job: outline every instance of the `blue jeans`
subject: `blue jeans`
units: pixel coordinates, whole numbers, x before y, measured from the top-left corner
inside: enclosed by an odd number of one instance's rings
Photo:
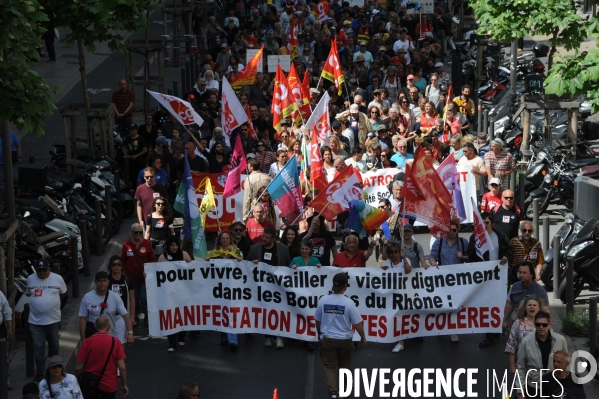
[[[59,338],[58,331],[59,333],[60,322],[47,325],[40,325],[30,324],[30,330],[32,337],[34,353],[34,357],[36,365],[36,374],[44,374],[45,368],[46,355],[45,351],[46,341],[48,342],[48,356],[58,355],[59,351]]]
[[[228,342],[229,344],[233,344],[238,345],[238,338],[237,334],[227,333],[225,333],[221,332],[220,337],[221,342]]]
[[[136,305],[136,316],[141,313],[147,314],[147,298],[145,282],[134,287],[134,293]]]

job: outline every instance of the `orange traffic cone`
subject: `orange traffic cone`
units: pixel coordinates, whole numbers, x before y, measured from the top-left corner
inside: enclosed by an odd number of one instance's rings
[[[273,399],[278,399],[278,390],[279,389],[275,388],[273,394]]]

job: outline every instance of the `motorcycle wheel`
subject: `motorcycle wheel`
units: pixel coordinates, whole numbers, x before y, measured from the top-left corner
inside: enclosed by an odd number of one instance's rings
[[[127,201],[123,206],[124,210],[123,214],[123,218],[128,218],[134,214],[136,210],[136,202],[133,200],[129,201]]]
[[[65,283],[69,282],[72,278],[72,270],[70,262],[65,260],[59,259],[60,269],[60,274],[65,282]]]
[[[574,271],[573,279],[573,283],[574,287],[573,292],[573,300],[575,300],[580,294],[583,288],[584,284],[584,279],[575,272]],[[567,304],[567,293],[566,295],[567,281],[565,277],[558,288],[558,294],[561,301],[565,304]]]
[[[525,200],[524,204],[524,208],[522,212],[527,220],[533,220],[534,213],[533,210],[533,198],[529,196]],[[547,209],[550,201],[548,196],[546,196],[541,204],[540,203],[539,210],[539,216],[546,212]]]
[[[543,283],[547,291],[553,291],[553,265],[545,264],[544,264],[542,268],[541,275],[541,280]]]
[[[111,228],[105,220],[102,220],[101,225],[102,223],[102,230],[101,230],[103,246],[106,246],[109,242],[112,236],[111,232]],[[95,221],[91,220],[93,221],[88,221],[88,230],[89,228],[88,237],[88,241],[90,241],[91,245],[95,245],[96,235],[96,228]]]

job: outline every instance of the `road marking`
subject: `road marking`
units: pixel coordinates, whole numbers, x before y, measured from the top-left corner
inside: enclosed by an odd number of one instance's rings
[[[307,360],[307,366],[306,370],[307,376],[306,375],[305,395],[305,399],[313,399],[314,381],[314,372],[315,352],[320,349],[316,347],[318,342],[315,343],[315,351],[306,353],[308,357]]]

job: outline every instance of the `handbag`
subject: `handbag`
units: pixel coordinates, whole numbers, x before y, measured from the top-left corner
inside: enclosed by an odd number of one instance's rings
[[[89,322],[86,322],[85,334],[85,338],[88,338],[93,335],[96,331],[95,327],[95,323],[91,322],[87,321]],[[102,303],[106,304],[108,298],[109,292],[108,290]],[[100,317],[103,313],[105,308],[103,306],[100,313]]]
[[[112,353],[114,347],[115,339],[114,337],[111,337],[111,347],[101,372],[99,376],[89,372],[82,372],[79,377],[79,383],[83,397],[85,399],[95,399],[99,398],[98,387],[104,373],[106,369]]]

